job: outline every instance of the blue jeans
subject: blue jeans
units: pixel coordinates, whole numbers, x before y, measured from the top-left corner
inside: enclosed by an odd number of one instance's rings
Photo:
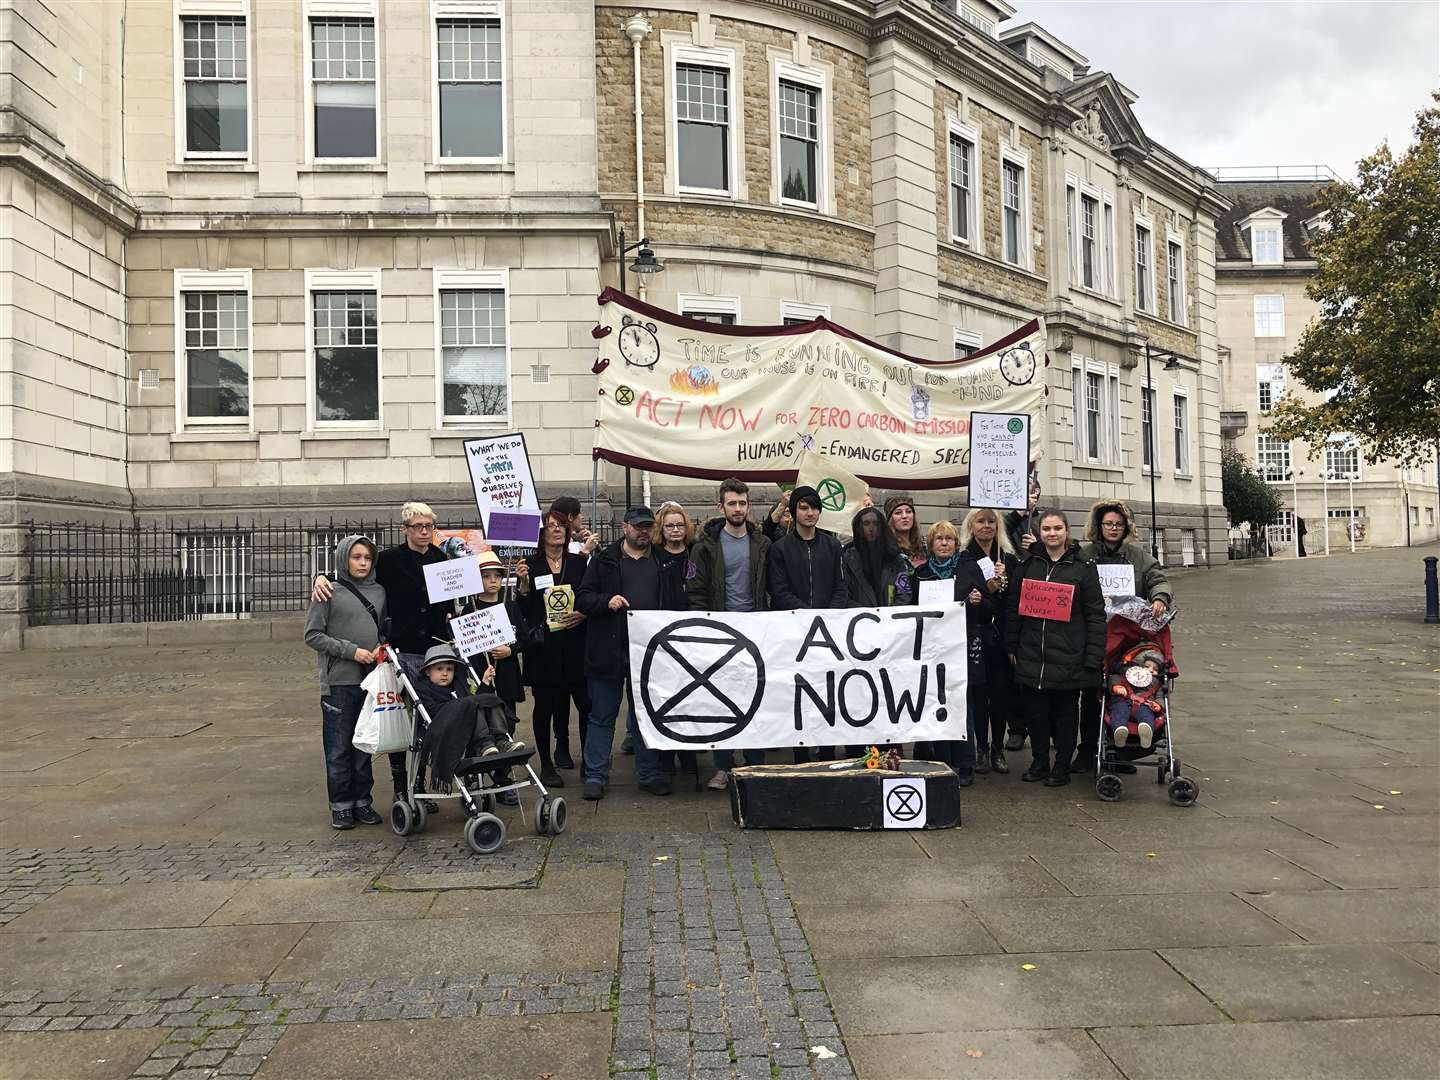
[[[627,680],[592,678],[587,679],[590,702],[590,714],[584,743],[583,782],[608,785],[616,719],[628,684]],[[641,783],[660,778],[658,751],[647,747],[638,730],[632,701],[627,716],[626,729],[634,741],[636,768]]]
[[[373,781],[370,755],[354,748],[351,741],[367,693],[358,685],[331,686],[329,694],[321,697],[323,739],[329,803],[332,811],[349,810],[370,806]]]
[[[735,767],[735,751],[730,749],[715,749],[713,753],[715,769],[728,772]],[[742,753],[745,764],[750,765],[760,765],[766,762],[766,751],[762,749],[744,749]]]

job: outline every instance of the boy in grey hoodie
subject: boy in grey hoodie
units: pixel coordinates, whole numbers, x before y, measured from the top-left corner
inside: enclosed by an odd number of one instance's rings
[[[354,731],[366,697],[361,684],[374,667],[386,602],[385,589],[376,582],[374,570],[376,549],[372,540],[353,534],[340,540],[335,553],[337,587],[329,601],[312,602],[306,617],[304,642],[318,653],[324,745],[329,799],[333,829],[346,830],[360,824],[378,824],[383,820],[373,809],[371,756],[352,747]]]

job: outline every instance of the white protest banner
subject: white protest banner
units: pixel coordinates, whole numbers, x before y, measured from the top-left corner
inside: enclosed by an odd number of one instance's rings
[[[666,611],[628,611],[628,625],[633,707],[646,745],[657,749],[746,748],[864,744],[891,745],[914,741],[949,741],[966,739],[967,642],[965,612],[960,605],[684,615]]]
[[[1027,479],[1030,445],[1030,417],[1026,415],[976,411],[971,413],[969,505],[988,508],[1025,510],[1027,506]]]
[[[482,593],[484,589],[478,562],[474,557],[465,556],[440,562],[425,564],[423,568],[428,598],[433,603],[440,603],[460,597]]]
[[[965,360],[929,360],[901,355],[823,318],[795,327],[729,327],[688,319],[607,288],[600,297],[598,360],[595,458],[672,475],[719,480],[732,475],[755,482],[788,482],[795,477],[799,453],[808,449],[844,466],[869,485],[916,490],[965,485],[968,474],[970,413],[978,408],[1039,417],[1044,404],[1044,329],[1037,318]]]
[[[933,579],[918,581],[918,603],[925,605],[952,604],[957,602],[955,598],[955,583],[953,579]]]
[[[850,536],[853,517],[861,509],[869,487],[861,480],[823,455],[806,450],[802,452],[796,480],[796,486],[809,486],[815,488],[821,500],[821,514],[818,527],[845,537]]]
[[[493,545],[524,548],[537,547],[541,518],[536,491],[523,434],[513,433],[499,436],[463,440],[464,452],[487,541]]]
[[[464,657],[474,656],[502,645],[512,645],[516,640],[516,633],[503,604],[498,604],[452,619],[450,623],[457,652]]]
[[[1136,583],[1134,567],[1127,563],[1122,564],[1097,564],[1103,596],[1136,596]]]

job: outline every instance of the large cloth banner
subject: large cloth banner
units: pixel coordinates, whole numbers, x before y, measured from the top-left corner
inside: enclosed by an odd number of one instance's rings
[[[929,606],[750,613],[628,612],[632,702],[645,744],[660,749],[760,748],[964,740],[966,736],[967,652],[965,611],[959,604]]]
[[[715,479],[735,475],[762,483],[794,480],[802,450],[820,454],[872,485],[922,490],[966,485],[971,411],[1030,414],[1039,429],[1044,395],[1044,334],[1038,318],[964,361],[930,361],[899,354],[824,319],[789,327],[722,326],[685,318],[607,288],[600,296],[599,343],[595,458],[666,474]]]

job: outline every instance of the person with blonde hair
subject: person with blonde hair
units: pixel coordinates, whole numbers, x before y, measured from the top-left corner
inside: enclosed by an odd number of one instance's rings
[[[1024,728],[1016,720],[1013,676],[1004,647],[1004,623],[1009,591],[1016,579],[1019,564],[999,513],[991,508],[973,508],[966,515],[959,530],[960,558],[980,566],[982,558],[987,561],[986,589],[995,602],[988,616],[979,627],[985,671],[984,693],[977,702],[975,725],[976,735],[976,773],[994,772],[1004,774],[1010,771],[1005,755],[1005,735],[1008,722],[1014,750],[1022,747],[1025,739]]]
[[[983,694],[985,667],[981,648],[980,627],[993,617],[994,598],[976,561],[960,559],[957,529],[949,520],[941,520],[930,527],[926,538],[927,560],[914,573],[914,595],[918,604],[924,582],[953,582],[953,601],[964,604],[966,610],[968,654],[965,658],[968,676],[967,708],[965,716],[966,734],[964,739],[916,745],[916,755],[945,763],[955,769],[961,786],[972,786],[976,770],[975,717],[976,704]]]

